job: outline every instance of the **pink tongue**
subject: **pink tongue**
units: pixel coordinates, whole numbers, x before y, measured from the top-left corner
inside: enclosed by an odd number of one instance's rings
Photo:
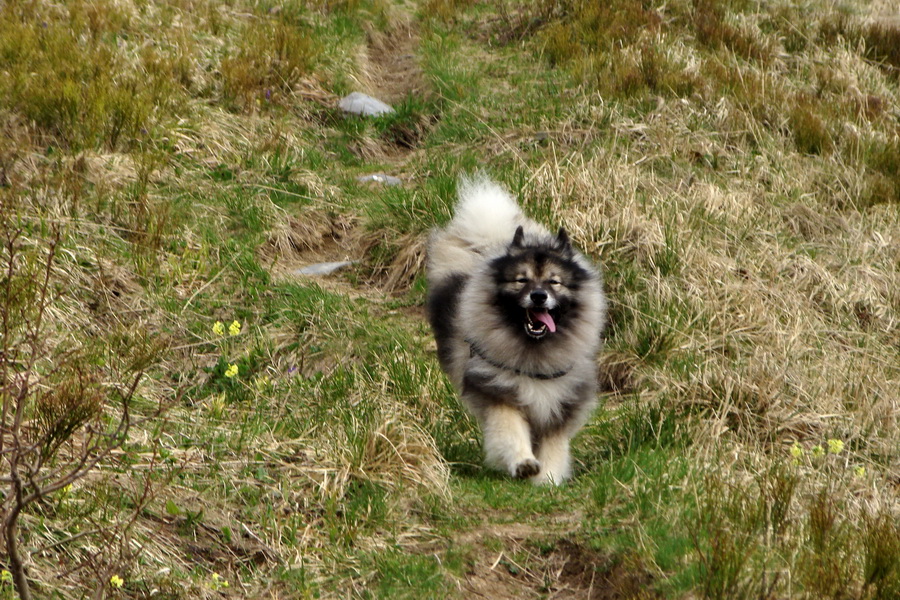
[[[532,311],[532,317],[545,324],[551,333],[555,332],[556,328],[555,323],[551,315],[546,311]]]

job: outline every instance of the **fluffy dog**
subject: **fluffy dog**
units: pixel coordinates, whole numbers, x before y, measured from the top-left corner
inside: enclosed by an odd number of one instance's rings
[[[452,221],[444,228],[433,231],[428,244],[427,277],[428,281],[427,314],[436,338],[439,360],[469,410],[475,415],[482,429],[486,464],[518,478],[528,478],[535,483],[560,484],[571,476],[570,440],[588,418],[596,403],[597,354],[606,317],[606,303],[599,271],[572,246],[564,228],[555,234],[526,217],[508,192],[484,176],[460,180],[459,199]]]

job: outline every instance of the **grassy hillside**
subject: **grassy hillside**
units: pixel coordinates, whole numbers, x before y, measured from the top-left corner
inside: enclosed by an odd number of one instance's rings
[[[575,1],[382,0],[45,2],[18,0],[0,4],[0,299],[0,497],[3,511],[0,598],[15,598],[16,553],[36,598],[859,598],[900,598],[900,19],[889,0],[647,0]],[[534,488],[482,468],[479,433],[439,368],[424,314],[424,242],[429,229],[450,219],[458,174],[483,168],[521,197],[528,214],[569,234],[603,269],[612,311],[601,360],[601,407],[574,443],[575,478],[559,489]],[[336,101],[353,90],[393,103],[396,113],[372,119],[344,116]],[[353,260],[352,267],[324,277],[298,275],[300,266],[336,260]],[[359,183],[357,177],[380,171],[404,179],[398,187]]]

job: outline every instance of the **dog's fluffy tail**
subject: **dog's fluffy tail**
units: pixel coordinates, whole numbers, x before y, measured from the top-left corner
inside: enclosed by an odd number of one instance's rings
[[[434,231],[429,239],[428,250],[428,279],[432,286],[454,275],[468,276],[484,259],[498,249],[508,246],[512,241],[517,227],[522,224],[528,232],[535,224],[526,218],[513,197],[500,185],[482,173],[471,176],[462,176],[459,183],[459,198],[453,218],[445,228]]]
[[[459,197],[454,216],[446,231],[450,234],[458,237],[476,249],[482,249],[510,242],[516,226],[525,222],[525,217],[515,200],[506,189],[483,174],[479,173],[474,176],[464,176],[459,179]]]

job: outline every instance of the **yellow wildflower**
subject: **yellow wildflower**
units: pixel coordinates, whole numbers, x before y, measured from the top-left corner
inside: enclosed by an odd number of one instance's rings
[[[854,473],[857,478],[861,478],[865,477],[866,473],[866,471],[865,467],[860,465],[861,466],[857,466],[854,470]]]
[[[817,458],[822,456],[826,453],[821,445],[817,445],[812,448],[812,455]]]
[[[0,583],[6,584],[7,583],[12,583],[13,579],[11,572],[7,570],[3,569],[0,573]]]
[[[113,575],[109,581],[110,585],[115,588],[120,588],[124,585],[124,581],[119,575]]]
[[[804,452],[803,449],[797,441],[790,447],[790,455],[796,459],[798,459],[803,456]]]
[[[212,587],[215,589],[220,589],[229,587],[228,581],[223,578],[217,573],[212,573],[211,577],[212,581]]]
[[[827,442],[829,452],[833,454],[838,454],[844,449],[844,442],[838,439],[829,439]]]
[[[224,325],[221,321],[216,321],[212,328],[213,333],[220,336],[224,335],[225,332]]]
[[[239,371],[237,364],[230,364],[224,373],[226,377],[231,378],[235,377]]]
[[[229,325],[229,335],[234,336],[241,334],[241,325],[239,321],[235,320]]]

